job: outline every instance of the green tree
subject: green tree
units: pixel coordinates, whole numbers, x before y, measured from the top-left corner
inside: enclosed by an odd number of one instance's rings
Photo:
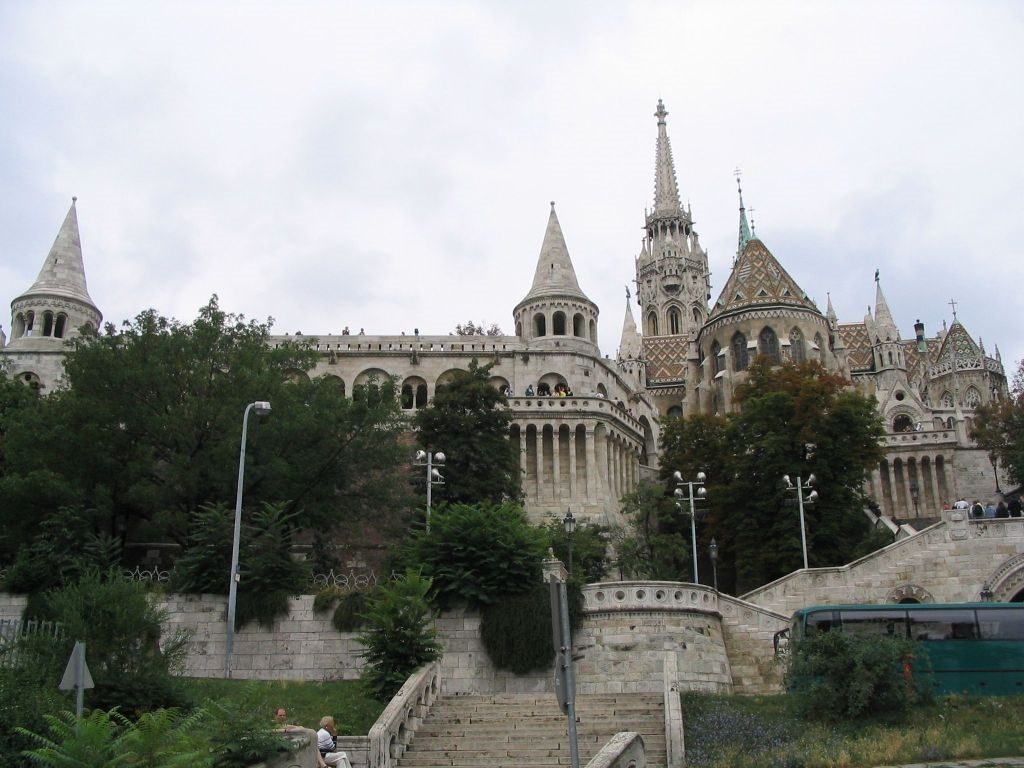
[[[359,638],[365,649],[362,656],[368,661],[362,673],[364,682],[375,697],[386,700],[395,694],[411,673],[421,666],[440,657],[442,652],[433,624],[434,614],[427,597],[431,589],[431,581],[410,568],[402,577],[377,589],[370,598],[366,616],[367,627]]]
[[[848,387],[846,380],[826,372],[816,363],[773,366],[760,357],[751,364],[746,380],[734,393],[739,410],[723,419],[703,417],[669,425],[661,458],[666,495],[675,490],[671,473],[678,469],[686,481],[695,478],[697,470],[707,472],[707,496],[698,513],[698,543],[715,538],[719,546],[718,578],[722,590],[741,592],[784,575],[802,565],[799,519],[794,493],[785,489],[782,476],[815,474],[820,495],[816,503],[804,506],[811,566],[839,565],[856,557],[872,533],[864,512],[863,484],[866,472],[881,458],[882,426],[873,401]],[[675,531],[688,543],[690,538],[682,523],[689,524],[688,511],[659,520],[655,528],[658,534]]]
[[[437,386],[432,404],[416,413],[417,441],[425,449],[444,452],[447,457],[444,485],[439,487],[437,495],[453,503],[500,502],[519,499],[520,493],[520,469],[518,452],[509,439],[509,429],[512,418],[505,395],[489,383],[493,363],[481,366],[474,358],[467,371],[456,371],[450,380]]]
[[[621,576],[626,578],[683,581],[692,579],[690,533],[688,512],[685,518],[675,506],[672,497],[665,492],[665,486],[642,481],[635,490],[623,498],[623,511],[629,523],[629,527],[619,532],[615,546],[617,555],[616,564]]]
[[[507,502],[503,504],[455,504],[439,507],[433,517],[430,531],[414,530],[403,544],[398,555],[398,568],[417,568],[432,581],[431,599],[442,610],[457,605],[481,606],[491,603],[501,595],[522,593],[540,580],[541,562],[550,544],[546,532],[530,524],[519,504]]]
[[[1000,462],[1012,481],[1018,484],[1024,483],[1024,360],[1018,362],[1018,366],[1013,378],[1008,398],[987,403],[976,408],[972,423],[971,436],[979,447],[987,451],[995,473]],[[997,474],[995,484],[999,485]]]
[[[9,501],[0,512],[0,522],[24,530],[24,519],[39,520],[30,492],[56,477],[56,501],[80,503],[96,510],[96,527],[118,537],[186,539],[190,515],[202,504],[234,500],[242,413],[253,400],[270,400],[275,414],[264,425],[251,418],[248,433],[245,498],[287,502],[303,526],[326,532],[346,518],[399,508],[401,484],[387,481],[404,456],[397,439],[404,426],[390,381],[374,388],[375,396],[353,400],[340,396],[331,378],[309,379],[306,374],[318,359],[308,340],[270,344],[270,326],[222,311],[215,296],[191,324],[168,320],[150,309],[118,329],[108,325],[105,335],[77,337],[65,364],[68,388],[43,399],[37,408],[19,408],[4,424],[0,494]]]

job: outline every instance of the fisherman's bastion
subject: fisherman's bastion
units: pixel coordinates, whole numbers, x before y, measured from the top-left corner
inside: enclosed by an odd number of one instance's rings
[[[869,495],[883,516],[900,519],[934,518],[945,504],[962,497],[989,498],[997,485],[987,455],[973,446],[969,436],[973,407],[1006,393],[1006,378],[998,350],[992,358],[958,320],[928,335],[920,322],[906,339],[895,325],[876,272],[874,309],[861,319],[840,322],[830,302],[823,313],[750,228],[740,190],[737,252],[730,274],[713,304],[707,255],[700,243],[689,208],[681,204],[667,127],[667,112],[660,99],[657,106],[654,205],[644,216],[645,236],[634,266],[640,328],[636,323],[628,290],[617,354],[603,355],[597,344],[599,310],[582,288],[552,202],[531,286],[513,310],[514,336],[376,335],[369,333],[309,336],[321,358],[309,375],[332,377],[344,396],[372,378],[394,377],[401,384],[403,409],[414,411],[430,402],[436,386],[474,359],[493,363],[493,384],[511,392],[508,406],[514,416],[510,437],[519,445],[527,513],[535,520],[561,515],[570,507],[580,519],[620,526],[619,499],[645,477],[657,472],[661,423],[667,417],[729,411],[751,358],[761,354],[776,362],[816,360],[875,397],[886,428],[886,456],[870,477]],[[10,361],[13,373],[45,393],[60,387],[65,340],[83,328],[99,329],[103,316],[88,293],[76,206],[73,202],[34,284],[13,300],[9,337],[0,332],[0,353]],[[569,397],[544,396],[562,384],[572,393]]]

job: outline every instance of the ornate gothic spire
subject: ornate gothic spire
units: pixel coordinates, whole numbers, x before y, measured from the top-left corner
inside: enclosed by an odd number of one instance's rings
[[[876,269],[875,275],[876,289],[876,295],[874,317],[876,332],[884,341],[885,339],[896,341],[899,337],[898,329],[893,320],[880,284],[879,270]]]
[[[668,114],[660,98],[654,115],[658,118],[658,135],[656,153],[654,214],[674,214],[680,211],[681,206],[673,158],[665,119]]]
[[[741,182],[740,178],[741,174],[740,170],[737,168],[734,173],[736,176],[739,198],[739,212],[740,214],[736,258],[738,259],[746,244],[753,238],[751,230],[747,219],[746,210],[743,203]]]

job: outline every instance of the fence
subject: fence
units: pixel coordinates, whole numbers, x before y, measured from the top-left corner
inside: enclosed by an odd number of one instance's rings
[[[63,637],[63,629],[60,622],[12,619],[0,619],[0,666],[11,666],[17,661],[18,651],[21,641],[29,638],[38,637],[53,639],[59,639]]]

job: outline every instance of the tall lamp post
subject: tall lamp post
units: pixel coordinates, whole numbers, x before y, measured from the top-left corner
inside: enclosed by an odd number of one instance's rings
[[[443,485],[445,480],[435,465],[442,466],[446,463],[446,455],[442,452],[434,452],[430,450],[417,450],[415,457],[415,465],[426,467],[426,530],[429,534],[432,499],[432,489],[434,485]]]
[[[706,480],[706,473],[698,472],[696,481],[684,481],[681,472],[677,471],[672,474],[677,486],[674,493],[677,509],[682,509],[682,500],[687,497],[689,501],[689,512],[691,519],[691,538],[693,565],[693,583],[699,584],[695,522],[695,499],[703,499],[707,496],[704,484]],[[687,492],[682,491],[685,485]],[[695,485],[697,489],[695,498]]]
[[[718,546],[713,536],[709,545],[709,555],[713,570],[713,585],[716,592],[718,591],[717,572]]]
[[[798,474],[796,481],[796,485],[794,485],[789,475],[784,475],[783,480],[787,490],[794,490],[797,495],[799,511],[803,560],[803,566],[805,570],[809,568],[804,509],[804,504],[812,504],[816,502],[819,496],[817,490],[811,490],[806,499],[803,494],[804,488],[811,488],[816,480],[814,474],[810,474],[805,483]]]
[[[577,522],[571,512],[571,508],[568,508],[566,514],[562,520],[568,543],[568,568],[569,578],[572,579],[573,569],[573,536],[575,532]]]
[[[239,464],[236,493],[236,499],[233,534],[231,570],[230,569],[227,617],[227,626],[224,670],[225,678],[231,678],[231,668],[236,610],[237,588],[240,576],[239,571],[239,556],[240,530],[248,419],[251,412],[255,412],[259,416],[268,416],[271,412],[271,404],[265,401],[255,401],[246,406],[243,415]]]

